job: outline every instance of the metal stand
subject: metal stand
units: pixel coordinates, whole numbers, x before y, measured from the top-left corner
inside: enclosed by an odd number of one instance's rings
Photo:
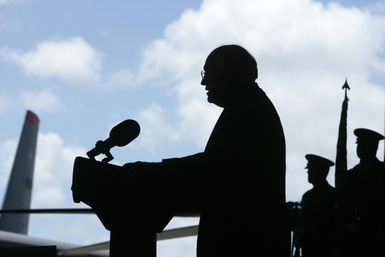
[[[118,230],[111,230],[110,237],[110,257],[156,257],[156,233],[149,231],[132,231],[122,230],[116,229]]]
[[[149,200],[149,197],[143,197],[143,188],[134,189],[128,195],[124,189],[128,187],[123,184],[118,187],[121,172],[130,172],[118,166],[96,161],[81,157],[76,157],[74,166],[72,190],[74,202],[83,202],[90,206],[95,212],[106,229],[110,231],[110,257],[156,257],[156,239],[157,233],[162,231],[167,224],[172,219],[173,214],[159,209],[154,201]],[[150,192],[149,196],[156,193]],[[123,211],[128,208],[129,211]]]

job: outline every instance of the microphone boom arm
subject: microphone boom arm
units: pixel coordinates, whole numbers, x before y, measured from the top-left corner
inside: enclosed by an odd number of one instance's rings
[[[101,140],[100,140],[96,142],[95,147],[95,148],[91,150],[86,153],[89,158],[93,160],[95,160],[95,156],[100,155],[98,154],[103,154],[106,156],[103,160],[102,158],[102,162],[107,163],[112,160],[114,159],[114,158],[111,153],[109,147],[105,147],[105,142],[104,142]],[[99,151],[95,150],[98,149],[99,149]]]

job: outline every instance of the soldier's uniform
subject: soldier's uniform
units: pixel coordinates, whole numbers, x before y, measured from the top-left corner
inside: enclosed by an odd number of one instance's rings
[[[333,227],[334,223],[334,206],[336,194],[334,187],[328,184],[326,177],[330,167],[334,165],[333,162],[325,158],[315,155],[309,154],[305,156],[308,161],[307,167],[309,175],[309,182],[313,184],[313,188],[308,191],[303,195],[301,203],[303,222],[303,237],[302,241],[303,255],[305,257],[331,257],[334,243],[334,231]]]
[[[357,257],[385,257],[385,169],[384,162],[377,159],[375,155],[378,147],[378,142],[384,138],[381,134],[367,129],[357,129],[353,132],[357,137],[357,153],[360,158],[360,163],[349,170],[341,186],[338,208],[340,216],[340,223],[342,230],[340,235],[342,250],[342,256]],[[370,159],[366,155],[365,151],[372,152]],[[361,159],[360,155],[367,157]]]

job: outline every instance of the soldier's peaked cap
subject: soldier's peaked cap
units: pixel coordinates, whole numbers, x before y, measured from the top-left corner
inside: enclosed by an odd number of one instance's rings
[[[369,129],[363,128],[358,128],[354,130],[354,133],[357,137],[357,139],[361,139],[375,141],[379,141],[384,139],[384,136],[379,133]]]
[[[328,159],[317,155],[312,154],[308,154],[304,156],[308,161],[310,163],[318,166],[329,167],[333,166],[334,164],[335,163]]]

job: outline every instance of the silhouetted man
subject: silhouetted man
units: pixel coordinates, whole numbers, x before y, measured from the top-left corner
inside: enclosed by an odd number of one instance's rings
[[[374,131],[363,128],[359,128],[354,130],[357,140],[357,155],[360,160],[359,164],[349,170],[346,177],[343,181],[339,195],[338,206],[339,214],[341,217],[342,235],[341,233],[342,251],[343,256],[368,257],[381,257],[385,256],[385,226],[384,222],[385,214],[385,169],[384,162],[379,161],[376,156],[379,141],[384,139],[384,136]]]
[[[303,257],[331,257],[332,255],[334,240],[334,208],[336,195],[335,188],[330,185],[326,180],[330,167],[334,165],[333,162],[323,157],[311,154],[307,154],[305,157],[308,162],[306,168],[308,171],[308,182],[312,184],[313,188],[304,193],[301,203],[303,222],[303,237],[302,241]]]
[[[180,158],[165,159],[158,163],[139,162],[126,164],[127,173],[131,178],[129,184],[137,188],[145,188],[154,192],[160,207],[175,212],[197,212],[200,216],[197,249],[197,257],[254,256],[288,256],[290,249],[289,232],[287,227],[285,203],[285,139],[279,116],[270,100],[255,81],[258,76],[256,61],[245,49],[237,45],[224,45],[211,52],[205,62],[201,83],[207,92],[208,102],[224,108],[214,128],[203,152]]]

